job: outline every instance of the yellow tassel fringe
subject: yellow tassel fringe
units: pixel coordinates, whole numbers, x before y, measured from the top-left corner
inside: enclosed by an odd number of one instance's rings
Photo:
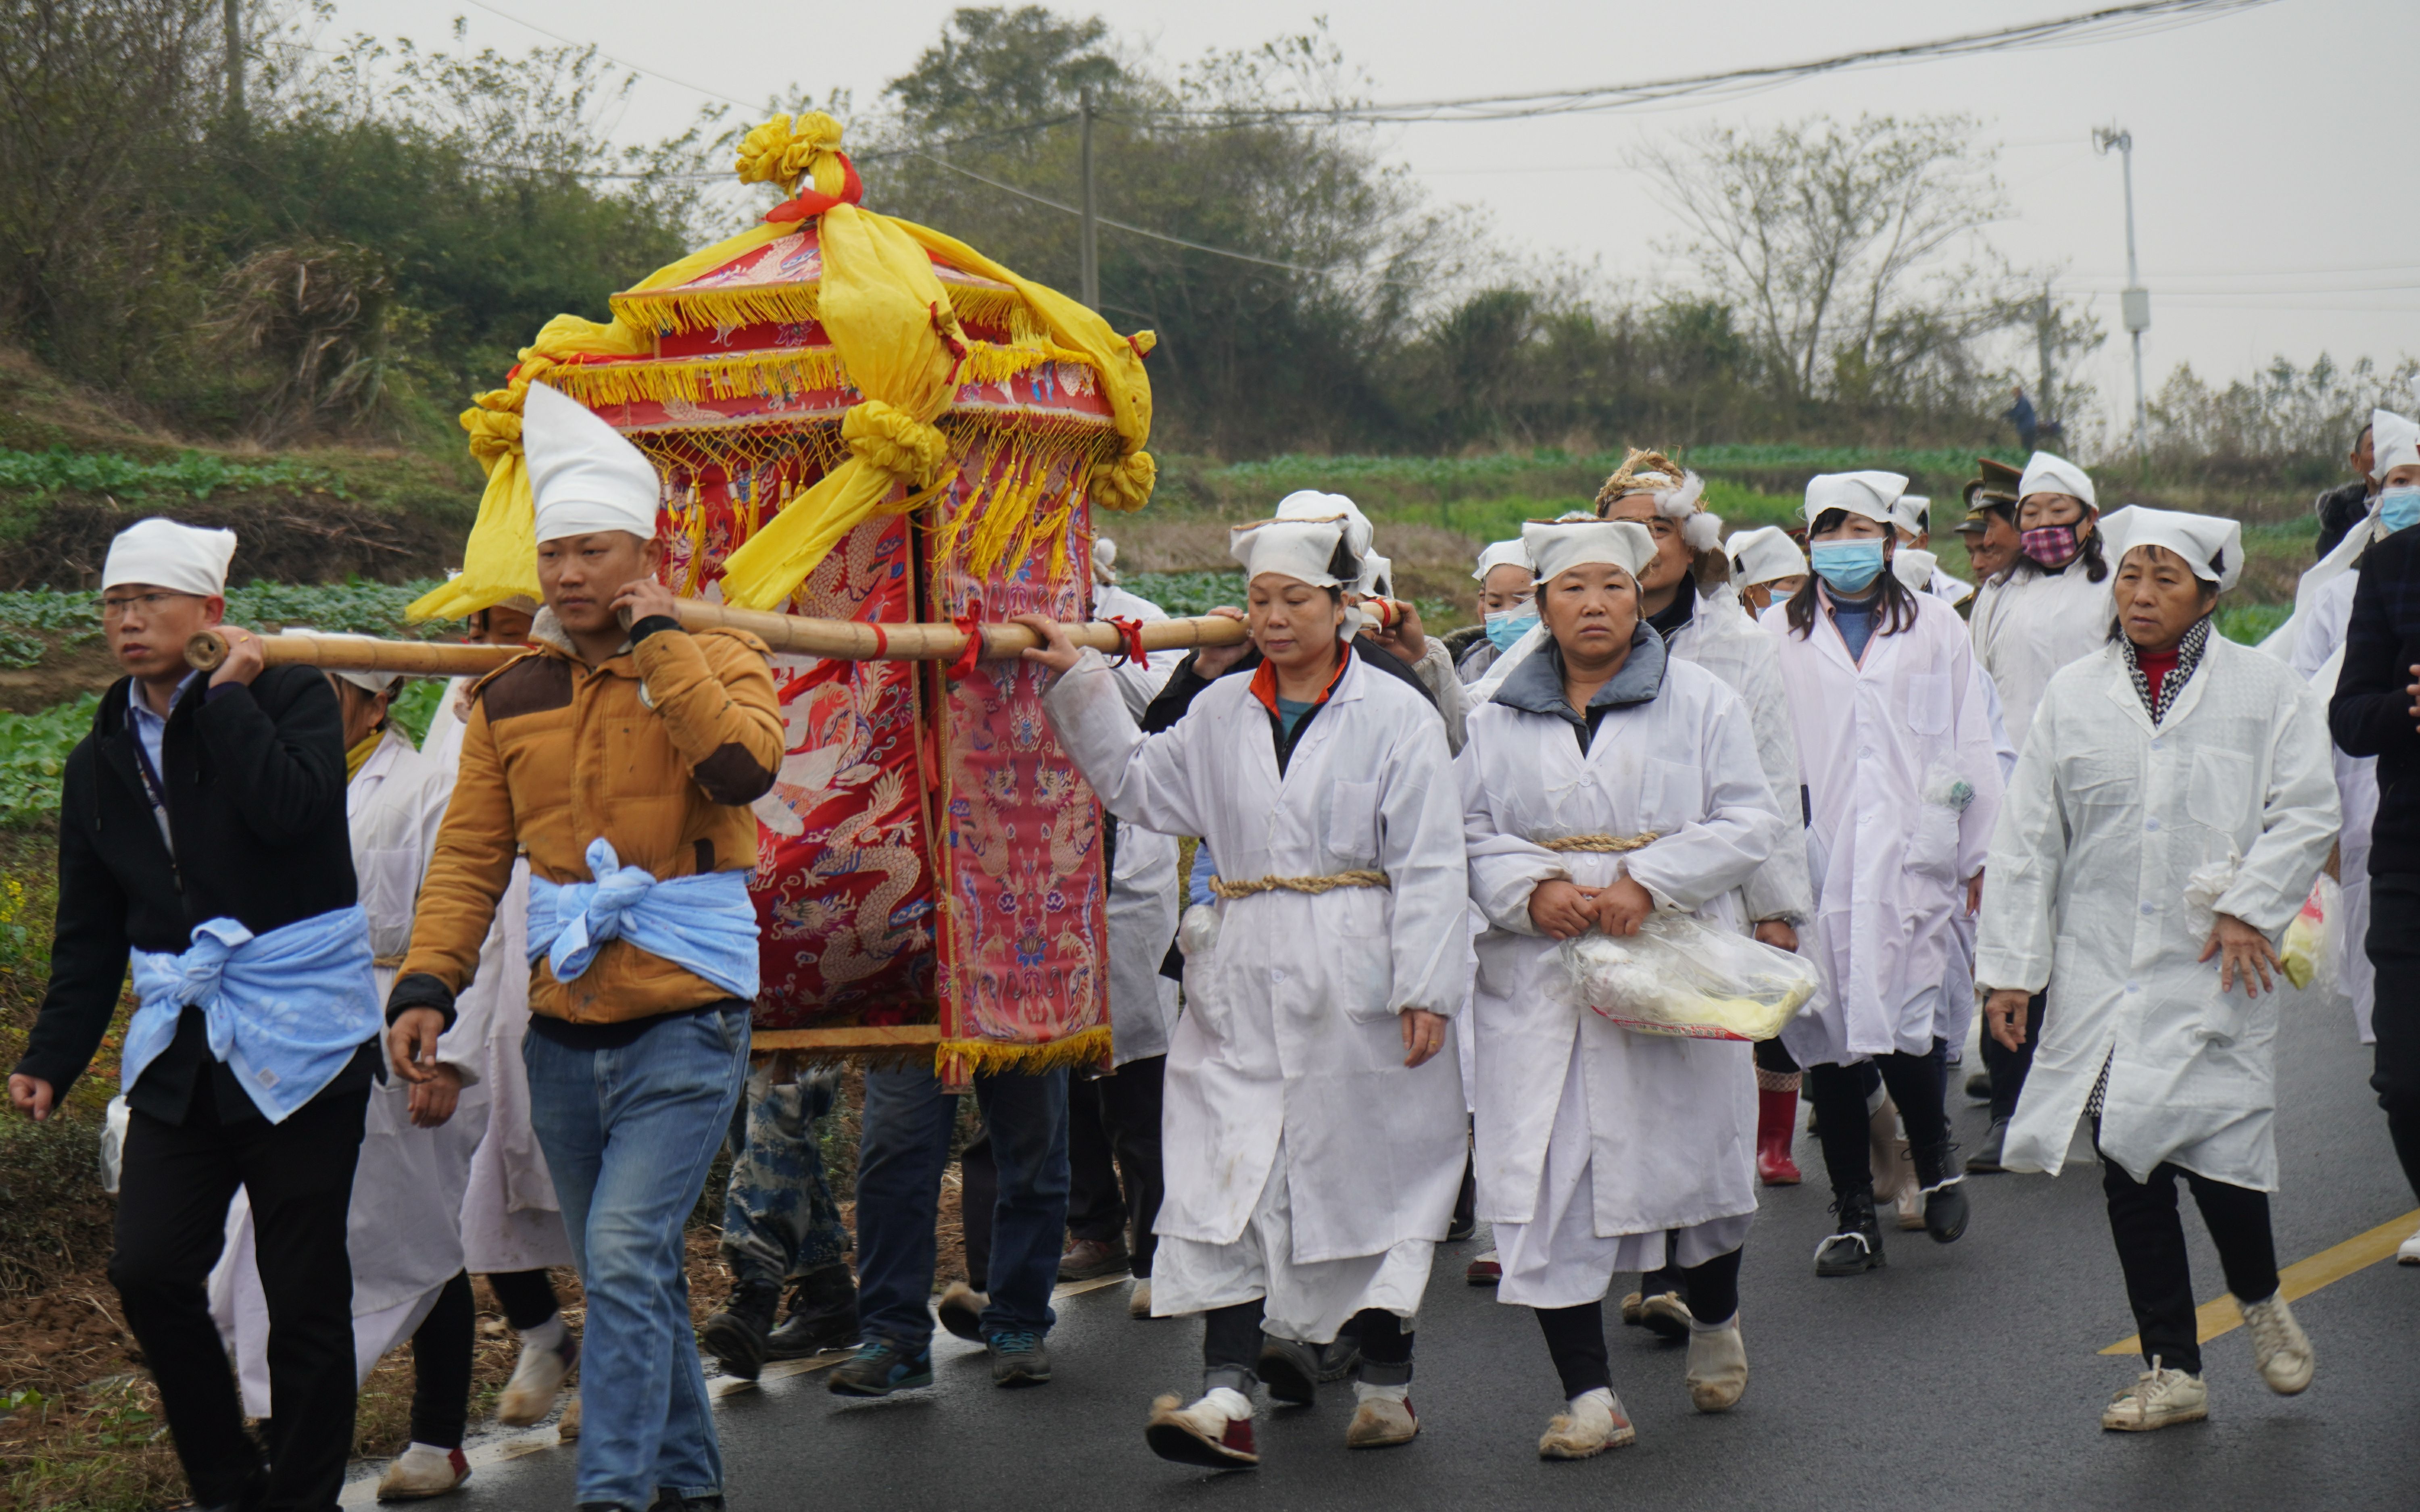
[[[935,1072],[955,1079],[1009,1071],[1032,1074],[1058,1069],[1107,1064],[1111,1050],[1111,1030],[1105,1025],[1055,1041],[1037,1043],[1019,1043],[985,1040],[944,1041],[935,1048]]]
[[[657,403],[755,397],[795,397],[801,394],[836,390],[857,392],[837,351],[828,347],[759,350],[706,357],[557,366],[548,374],[550,383],[591,407],[645,401]],[[1063,363],[1095,367],[1083,354],[1047,346],[1030,347],[975,343],[959,365],[958,379],[966,383],[997,383],[1047,363]]]
[[[640,288],[613,295],[608,301],[615,316],[626,324],[660,334],[732,329],[752,324],[816,322],[822,319],[820,281],[751,287],[685,290],[675,287]],[[1048,331],[1031,316],[1015,290],[943,282],[942,291],[960,320],[997,328],[1005,325],[1018,343],[1047,340]]]

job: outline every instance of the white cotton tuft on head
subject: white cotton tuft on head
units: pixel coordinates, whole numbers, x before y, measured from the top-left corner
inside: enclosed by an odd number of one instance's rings
[[[2020,480],[2016,496],[2019,501],[2037,493],[2067,494],[2079,500],[2088,508],[2098,509],[2093,483],[2082,469],[2063,458],[2045,452],[2035,451],[2029,459]]]
[[[1884,471],[1867,471],[1815,475],[1807,486],[1803,516],[1810,526],[1827,511],[1838,510],[1866,517],[1888,527],[1896,525],[1891,506],[1904,494],[1908,479],[1902,475]]]
[[[1807,576],[1810,570],[1804,553],[1781,527],[1769,526],[1736,533],[1728,544],[1735,579],[1743,586],[1751,586],[1781,579]]]
[[[1525,544],[1517,539],[1491,543],[1481,553],[1472,575],[1473,580],[1483,584],[1489,574],[1497,567],[1517,566],[1534,579],[1535,567]]]
[[[104,592],[118,585],[145,585],[204,596],[224,595],[228,568],[239,540],[235,532],[226,530],[194,527],[159,517],[138,521],[114,537],[105,560],[100,589]]]
[[[1633,521],[1589,520],[1577,521],[1529,522],[1524,525],[1523,541],[1536,565],[1539,582],[1549,582],[1570,569],[1586,564],[1608,564],[1620,567],[1635,579],[1656,554],[1654,538],[1645,526]]]
[[[2374,456],[2372,475],[2382,480],[2395,467],[2420,465],[2420,424],[2398,414],[2382,409],[2375,409],[2371,418],[2372,441]]]
[[[2236,519],[2134,505],[2116,509],[2100,523],[2111,564],[2121,565],[2130,548],[2154,545],[2177,553],[2199,579],[2215,583],[2222,592],[2234,587],[2242,568],[2242,525]]]
[[[1280,501],[1273,515],[1276,519],[1320,520],[1340,517],[1344,521],[1343,536],[1349,550],[1357,558],[1367,558],[1374,544],[1374,526],[1352,500],[1344,495],[1300,489]]]
[[[1114,568],[1117,556],[1117,548],[1113,539],[1104,536],[1096,536],[1092,544],[1091,558],[1092,575],[1096,583],[1114,585],[1118,580]]]
[[[539,543],[604,531],[622,531],[646,541],[655,537],[662,491],[658,474],[644,454],[585,406],[541,383],[529,385],[522,416],[522,440],[535,502],[535,540]]]
[[[1719,517],[1709,512],[1699,511],[1687,516],[1682,522],[1682,538],[1692,552],[1700,553],[1715,550],[1721,546],[1723,522]]]
[[[1317,587],[1345,587],[1328,569],[1339,544],[1345,534],[1343,520],[1273,519],[1232,528],[1230,554],[1244,567],[1247,584],[1266,574],[1288,578]]]

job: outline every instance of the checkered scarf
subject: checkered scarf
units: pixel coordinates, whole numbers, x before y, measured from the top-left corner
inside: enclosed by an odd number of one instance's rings
[[[2177,667],[2164,677],[2156,699],[2140,666],[2136,645],[2121,634],[2119,640],[2135,691],[2143,702],[2155,728],[2160,725],[2179,694],[2194,673],[2204,655],[2211,623],[2208,615],[2195,622],[2180,639]]]

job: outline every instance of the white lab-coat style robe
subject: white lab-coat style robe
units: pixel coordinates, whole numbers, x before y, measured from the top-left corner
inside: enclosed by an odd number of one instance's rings
[[[1698,665],[1730,687],[1745,704],[1760,764],[1773,789],[1773,809],[1792,821],[1775,841],[1767,858],[1743,887],[1744,902],[1751,920],[1782,919],[1803,928],[1813,911],[1800,786],[1802,780],[1798,744],[1779,661],[1771,640],[1745,612],[1732,586],[1724,582],[1699,591],[1695,613],[1667,642],[1671,658]],[[1467,690],[1472,709],[1485,705],[1513,671],[1550,642],[1543,625],[1531,628]]]
[[[452,1119],[435,1130],[414,1128],[409,1117],[410,1085],[393,1075],[371,1088],[349,1217],[357,1377],[365,1379],[381,1356],[417,1328],[447,1281],[465,1267],[458,1218],[471,1161],[488,1125],[487,1014],[469,1005],[441,1039],[438,1058],[460,1074],[463,1084]],[[347,788],[347,811],[361,904],[368,916],[378,994],[383,1002],[409,943],[418,887],[431,855],[450,786],[440,769],[393,726]],[[214,1314],[236,1359],[248,1410],[270,1416],[266,1306],[254,1257],[252,1215],[241,1194],[230,1208],[227,1245],[209,1285]]]
[[[1279,889],[1220,903],[1217,942],[1187,962],[1187,1004],[1168,1053],[1162,1141],[1166,1195],[1156,1222],[1154,1309],[1164,1316],[1266,1296],[1270,1332],[1321,1342],[1362,1305],[1416,1314],[1430,1256],[1450,1215],[1466,1148],[1458,1060],[1451,1046],[1419,1069],[1405,1070],[1398,1013],[1412,1007],[1452,1015],[1464,1005],[1467,898],[1460,809],[1436,711],[1409,687],[1353,657],[1279,773],[1269,715],[1245,674],[1215,681],[1172,729],[1148,737],[1139,732],[1103,658],[1090,651],[1046,696],[1046,709],[1062,744],[1120,822],[1205,839],[1228,881],[1383,871],[1390,886],[1307,893]]]
[[[1807,844],[1816,894],[1813,938],[1800,949],[1816,963],[1823,985],[1816,1005],[1784,1028],[1783,1042],[1799,1064],[1845,1064],[1885,1053],[1926,1054],[1946,1022],[1962,1024],[1968,1005],[1948,1015],[1939,1001],[1950,957],[1954,918],[1964,911],[1967,882],[1982,866],[2003,786],[1987,702],[1980,694],[1965,625],[1947,606],[1927,594],[1912,594],[1916,619],[1895,634],[1877,625],[1860,664],[1854,661],[1819,593],[1816,621],[1804,638],[1788,627],[1785,605],[1774,605],[1761,619],[1778,649],[1812,811]],[[1962,811],[1937,800],[1954,779],[1969,784],[1973,795]]]
[[[1949,575],[1936,564],[1922,591],[1948,604],[1954,608],[1975,594],[1976,587]]]
[[[2020,751],[2051,677],[2064,666],[2104,646],[2114,616],[2114,567],[2098,584],[2091,581],[2081,555],[2057,573],[2041,572],[2023,563],[1998,586],[1988,605],[1979,605],[1969,625],[1973,649],[1996,687],[2010,739]]]
[[[1672,657],[1652,698],[1606,712],[1585,756],[1568,719],[1497,701],[1473,711],[1469,741],[1458,761],[1473,901],[1492,926],[1478,943],[1476,1150],[1480,1216],[1492,1222],[1503,1268],[1499,1300],[1538,1307],[1572,1306],[1603,1297],[1613,1272],[1699,1263],[1739,1246],[1758,1202],[1752,1150],[1758,1114],[1749,1044],[1630,1033],[1591,1011],[1573,995],[1558,942],[1539,933],[1527,912],[1535,887],[1554,877],[1598,887],[1629,874],[1667,907],[1744,933],[1737,891],[1798,818],[1776,813],[1742,700],[1707,670]],[[1652,831],[1662,838],[1629,855],[1549,851],[1539,841],[1582,833],[1630,836]],[[1534,705],[1561,692],[1533,674],[1510,695]],[[1668,1230],[1683,1230],[1676,1253],[1667,1256]],[[1633,657],[1655,644],[1651,631]]]
[[[2283,663],[2211,634],[2202,661],[2155,730],[2118,647],[2061,671],[2028,739],[1991,852],[1976,976],[1985,986],[2049,993],[2041,1037],[2003,1153],[2010,1169],[2057,1172],[2102,1069],[2106,1068],[2100,1148],[2139,1182],[2164,1161],[2223,1182],[2263,1191],[2276,1190],[2274,1044],[2281,1009],[2278,994],[2219,993],[2220,960],[2199,961],[2217,912],[2235,916],[2276,939],[2299,910],[2339,827],[2323,700]],[[2197,907],[2185,894],[2197,880],[2217,892]]]
[[[2338,917],[2328,921],[2337,962],[2337,991],[2350,1002],[2358,1039],[2365,1044],[2374,1042],[2375,968],[2365,949],[2370,908],[2367,857],[2380,800],[2375,757],[2351,757],[2331,744],[2332,768],[2337,786],[2341,814]],[[2290,638],[2291,667],[2311,686],[2324,705],[2333,694],[2340,673],[2351,604],[2359,580],[2358,570],[2347,570],[2319,588],[2298,616],[2297,633]]]
[[[1106,906],[1113,1066],[1167,1053],[1180,1008],[1178,984],[1159,972],[1175,933],[1181,906],[1180,850],[1176,838],[1120,822]],[[1110,669],[1128,709],[1138,720],[1187,654],[1171,649],[1153,655],[1140,663],[1124,662]],[[1095,585],[1094,609],[1095,619],[1122,618],[1149,623],[1169,618],[1162,608],[1116,585]]]

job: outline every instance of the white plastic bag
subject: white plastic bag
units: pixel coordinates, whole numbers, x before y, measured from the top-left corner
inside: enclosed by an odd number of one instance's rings
[[[116,1196],[119,1190],[124,1141],[131,1120],[126,1096],[121,1092],[111,1099],[106,1108],[99,1150],[100,1182],[105,1194]]]
[[[2280,964],[2285,975],[2296,988],[2326,995],[2335,993],[2339,968],[2339,951],[2344,945],[2341,917],[2343,903],[2340,885],[2323,872],[2317,878],[2304,904],[2284,933]]]
[[[1594,930],[1563,943],[1559,956],[1579,1000],[1615,1024],[1639,1033],[1734,1041],[1771,1040],[1813,997],[1817,975],[1809,961],[1682,914],[1652,914],[1632,937],[1611,937]]]

